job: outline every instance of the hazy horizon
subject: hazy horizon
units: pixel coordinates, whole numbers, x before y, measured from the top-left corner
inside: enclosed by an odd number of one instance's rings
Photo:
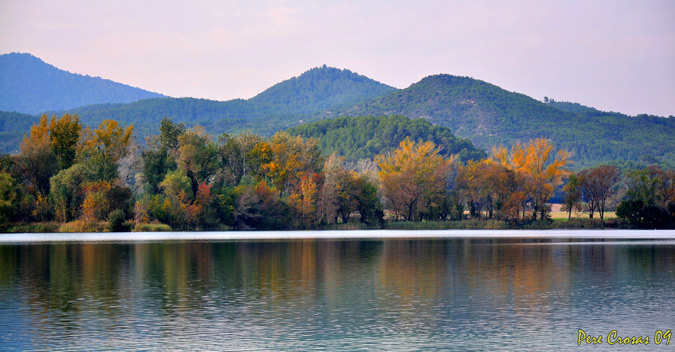
[[[632,114],[675,115],[675,23],[675,3],[667,1],[530,2],[456,1],[450,3],[429,1],[411,5],[401,2],[337,2],[325,3],[302,0],[285,2],[190,2],[122,1],[113,3],[99,2],[55,1],[44,4],[32,1],[8,1],[0,4],[0,53],[25,52],[68,72],[100,77],[170,96],[226,100],[252,97],[277,83],[323,65],[349,70],[396,88],[405,88],[427,76],[440,73],[473,77],[540,100],[545,96],[561,101],[571,101],[605,110]]]

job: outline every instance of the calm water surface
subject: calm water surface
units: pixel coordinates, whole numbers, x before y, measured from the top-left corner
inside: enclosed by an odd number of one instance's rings
[[[675,243],[671,240],[651,241],[496,239],[414,240],[320,240],[248,241],[192,241],[149,243],[94,243],[0,244],[0,350],[342,350],[577,350],[674,351],[675,339],[657,345],[653,340],[657,330],[675,329]],[[605,338],[612,329],[622,336],[650,336],[648,346],[609,346]],[[603,344],[577,347],[579,328],[594,336],[603,335]]]

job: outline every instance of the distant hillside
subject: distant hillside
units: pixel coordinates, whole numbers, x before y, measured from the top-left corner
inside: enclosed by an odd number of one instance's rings
[[[335,152],[349,160],[355,161],[363,158],[372,159],[376,154],[381,154],[395,150],[401,141],[408,137],[414,140],[431,141],[441,147],[441,155],[457,154],[462,161],[472,160],[479,160],[487,156],[485,152],[475,147],[469,140],[455,137],[448,128],[434,125],[423,119],[417,119],[411,120],[402,116],[367,116],[365,117],[344,117],[304,124],[288,130],[290,134],[319,139],[321,149],[328,154]]]
[[[69,110],[68,113],[79,115],[84,123],[94,126],[104,119],[113,118],[126,124],[133,123],[141,135],[155,132],[162,118],[171,117],[174,122],[182,122],[189,126],[200,124],[213,134],[228,132],[234,133],[246,130],[268,135],[280,130],[299,125],[312,116],[324,110],[354,105],[393,91],[396,89],[347,70],[342,70],[324,66],[319,68],[314,68],[297,77],[286,80],[275,85],[249,100],[238,99],[225,102],[190,98],[169,98],[142,100],[129,104],[101,104]]]
[[[493,146],[501,144],[508,145],[538,137],[551,138],[556,146],[571,150],[575,155],[576,167],[583,167],[613,160],[636,160],[647,157],[675,166],[675,119],[647,116],[631,117],[614,113],[604,113],[596,114],[597,110],[568,104],[546,104],[521,94],[509,92],[491,84],[470,78],[447,75],[436,75],[427,77],[405,89],[347,108],[323,113],[319,118],[327,118],[336,116],[377,115],[402,115],[414,118],[423,118],[437,125],[448,127],[458,136],[469,139],[478,146],[488,150]]]
[[[29,54],[12,53],[0,55],[0,110],[36,114],[49,110],[64,110],[86,105],[102,103],[127,103],[143,99],[162,97],[162,95],[97,77],[85,76],[64,71],[46,63],[40,59]]]
[[[0,111],[0,152],[9,153],[17,153],[19,150],[19,144],[23,139],[24,135],[29,133],[32,125],[39,122],[39,118],[35,116],[13,112]]]
[[[556,100],[546,98],[545,102],[547,105],[557,109],[563,111],[571,112],[576,114],[590,117],[597,116],[622,116],[627,117],[627,115],[622,114],[614,112],[608,112],[597,110],[597,109],[573,102],[555,101]]]

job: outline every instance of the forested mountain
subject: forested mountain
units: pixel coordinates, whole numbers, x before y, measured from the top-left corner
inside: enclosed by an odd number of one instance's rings
[[[328,118],[336,116],[377,115],[403,115],[412,118],[423,118],[437,125],[449,127],[457,136],[467,138],[480,147],[487,149],[500,144],[511,145],[518,141],[526,141],[533,138],[550,138],[557,147],[573,151],[577,168],[614,160],[638,160],[646,158],[675,165],[675,119],[643,115],[632,117],[615,113],[604,113],[594,109],[568,103],[543,103],[522,94],[509,92],[491,84],[470,78],[447,75],[436,75],[427,77],[409,87],[349,108],[323,113],[319,118]]]
[[[411,120],[403,116],[364,116],[360,117],[342,117],[303,124],[287,131],[291,134],[309,138],[317,138],[321,149],[326,155],[334,152],[348,160],[371,159],[376,155],[390,152],[399,147],[399,143],[408,136],[414,141],[431,141],[442,148],[441,155],[448,156],[456,153],[462,161],[473,160],[479,160],[486,157],[486,152],[474,147],[470,140],[455,137],[449,128],[434,125],[423,119],[417,119]]]
[[[0,55],[0,110],[34,114],[40,113],[48,110],[60,110],[69,109],[86,105],[102,103],[127,103],[143,99],[162,97],[162,95],[97,77],[93,77],[76,74],[61,70],[44,62],[40,59],[29,54],[13,53]]]
[[[86,125],[95,125],[106,119],[113,118],[125,124],[134,124],[140,136],[147,135],[158,127],[161,119],[170,116],[174,122],[191,126],[199,124],[212,134],[218,134],[224,132],[234,133],[246,130],[267,135],[302,123],[319,112],[344,106],[351,106],[395,90],[393,88],[347,70],[342,70],[324,66],[311,69],[301,75],[279,83],[248,100],[237,99],[223,102],[210,100],[189,98],[168,98],[143,100],[128,104],[102,104],[78,108],[66,111],[71,114],[77,114]]]

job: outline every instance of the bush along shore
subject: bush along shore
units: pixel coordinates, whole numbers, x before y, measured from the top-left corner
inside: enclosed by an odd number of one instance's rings
[[[252,134],[211,136],[198,126],[191,129],[167,119],[162,120],[158,135],[150,137],[142,147],[134,139],[132,126],[123,127],[113,120],[106,120],[93,130],[82,126],[77,116],[65,115],[61,118],[44,116],[23,139],[18,155],[0,155],[0,229],[5,232],[48,232],[258,230],[378,228],[404,229],[595,228],[675,228],[675,170],[665,170],[656,166],[622,172],[615,167],[604,165],[574,173],[567,170],[572,157],[566,150],[556,150],[551,140],[537,139],[508,148],[495,146],[488,157],[463,162],[453,154],[441,154],[442,147],[428,141],[403,139],[395,150],[353,164],[334,154],[323,155],[316,139],[307,139],[281,132],[267,138]],[[562,211],[568,218],[552,219],[550,200],[557,189],[563,189]],[[572,212],[586,211],[589,219],[571,218]],[[606,213],[615,209],[616,219],[606,219]]]

